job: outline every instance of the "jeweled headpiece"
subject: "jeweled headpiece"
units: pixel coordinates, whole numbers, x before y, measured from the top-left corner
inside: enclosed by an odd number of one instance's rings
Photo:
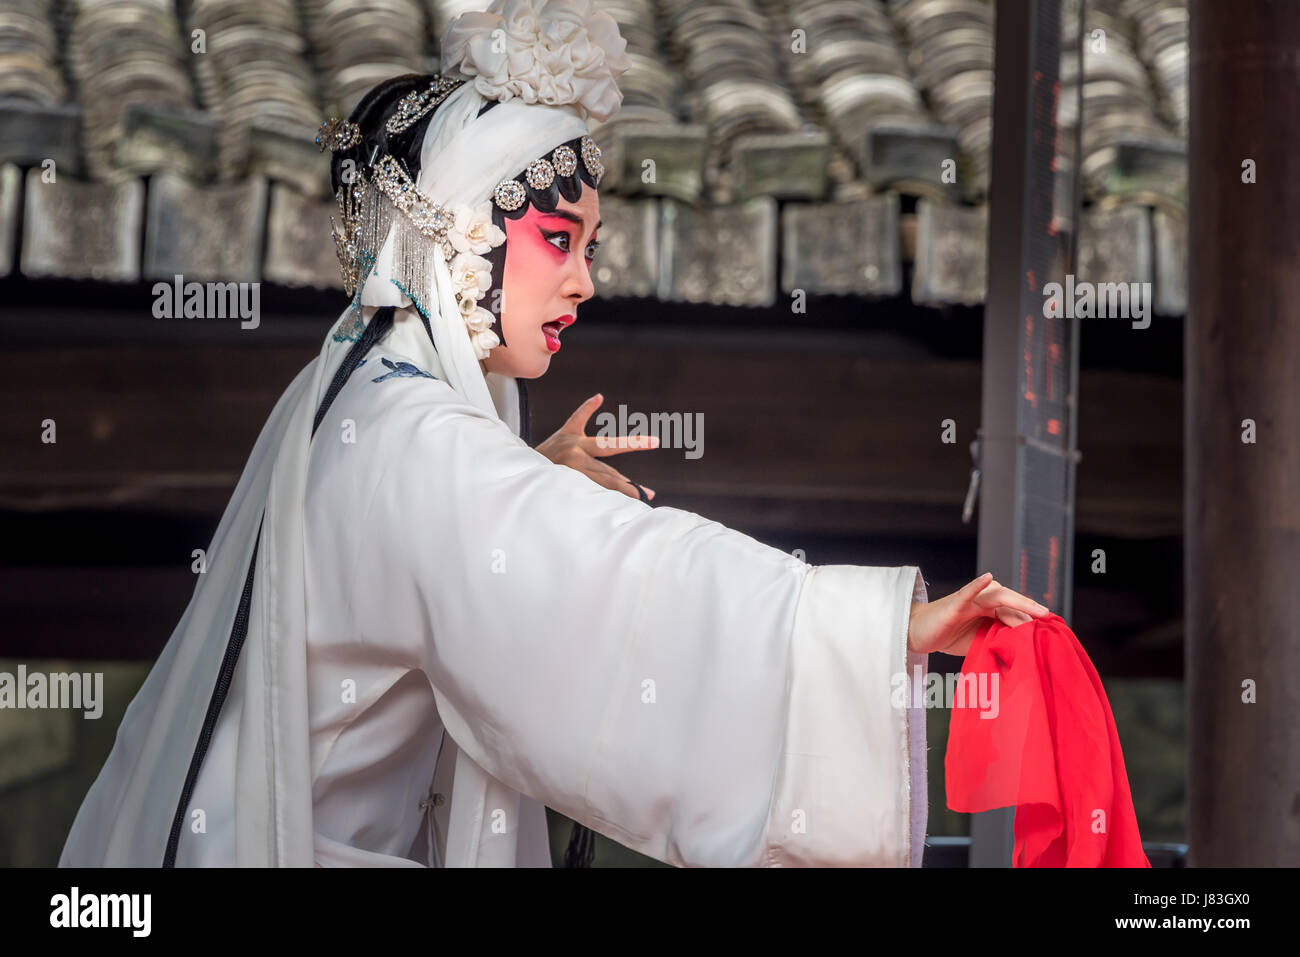
[[[438,310],[434,280],[443,262],[476,357],[482,360],[500,340],[490,327],[495,317],[478,305],[491,284],[491,264],[482,256],[505,241],[505,233],[492,223],[492,204],[513,212],[528,200],[524,182],[536,190],[549,187],[557,175],[573,176],[580,161],[597,184],[603,174],[599,150],[585,131],[586,118],[608,119],[623,99],[615,80],[629,65],[615,21],[587,0],[549,0],[538,10],[531,0],[496,0],[487,11],[464,13],[449,25],[442,42],[442,72],[427,86],[402,98],[384,125],[389,135],[400,134],[455,96],[455,128],[432,124],[426,133],[418,185],[395,157],[382,152],[346,175],[337,195],[340,218],[332,223],[345,289],[356,303],[354,328],[336,332],[335,338],[351,338],[361,330],[360,305],[368,281],[385,278],[428,319]],[[580,139],[580,151],[562,144],[540,158],[533,152],[520,178],[505,176],[482,189],[475,177],[509,163],[515,149],[527,149],[551,128],[555,139]],[[346,121],[332,120],[323,125],[317,142],[337,150],[351,150],[360,140],[360,131]],[[466,111],[487,99],[520,102],[481,116]],[[518,111],[527,106],[557,108],[523,124]],[[437,203],[420,184],[435,178],[447,188]],[[390,296],[377,290],[365,302],[376,305]],[[502,140],[510,135],[512,116],[518,139],[507,146]],[[474,136],[481,129],[489,142],[475,147]]]

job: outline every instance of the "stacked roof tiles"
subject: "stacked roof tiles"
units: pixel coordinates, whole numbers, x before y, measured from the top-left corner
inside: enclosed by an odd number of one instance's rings
[[[609,170],[601,188],[605,244],[596,272],[599,294],[766,307],[795,292],[910,298],[924,304],[983,301],[993,85],[993,7],[984,0],[597,0],[620,24],[633,68],[622,78],[623,110],[593,131]],[[345,115],[367,89],[389,75],[437,71],[437,39],[452,16],[487,3],[424,0],[9,0],[0,14],[0,272],[124,282],[174,277],[341,288],[329,232],[328,160],[313,145],[316,125],[327,115]],[[1186,0],[1089,0],[1080,39],[1077,0],[1066,0],[1062,14],[1059,223],[1071,228],[1070,173],[1081,170],[1085,202],[1079,270],[1104,281],[1152,281],[1159,313],[1180,315],[1185,303]],[[1073,156],[1080,48],[1083,52],[1081,157]]]

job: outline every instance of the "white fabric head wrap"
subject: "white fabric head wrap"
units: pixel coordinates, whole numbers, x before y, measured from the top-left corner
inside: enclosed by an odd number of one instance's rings
[[[562,143],[587,134],[587,124],[572,108],[527,103],[519,98],[500,103],[481,117],[477,114],[487,101],[470,82],[463,84],[438,106],[427,128],[422,145],[417,187],[431,201],[447,208],[463,205],[473,208],[488,200],[499,181],[515,176],[531,162]],[[487,414],[498,415],[489,386],[494,385],[505,401],[504,419],[517,432],[517,387],[514,380],[482,372],[457,305],[447,263],[434,256],[431,288],[417,293],[427,306],[435,350],[418,345],[420,336],[402,336],[403,344],[418,346],[423,366]],[[409,308],[413,301],[394,284],[394,224],[361,291],[361,306]],[[397,320],[411,326],[409,316]]]
[[[593,0],[548,0],[538,8],[532,0],[495,0],[484,12],[467,12],[450,22],[441,43],[443,73],[468,80],[437,106],[423,137],[417,187],[428,200],[444,208],[477,207],[489,200],[498,182],[518,174],[530,163],[562,143],[588,134],[587,119],[607,120],[618,110],[623,98],[615,80],[630,67],[624,39],[611,15],[596,9]],[[435,256],[428,290],[414,291],[428,315],[436,351],[406,329],[394,329],[395,340],[419,350],[418,358],[470,403],[505,420],[517,434],[518,391],[514,379],[483,373],[457,307],[447,264]],[[394,224],[385,238],[369,278],[362,278],[361,307],[412,307],[412,299],[395,285]],[[483,116],[478,115],[489,99],[500,102]]]
[[[270,413],[207,552],[207,565],[186,611],[120,724],[114,748],[79,811],[59,864],[66,866],[160,866],[177,816],[191,807],[237,807],[234,821],[213,821],[202,843],[181,826],[177,864],[196,863],[208,848],[234,846],[234,862],[241,866],[311,866],[313,862],[312,768],[308,726],[304,505],[313,418],[350,344],[332,334],[356,317],[350,305],[315,358],[295,378]],[[626,68],[625,44],[608,14],[593,11],[591,0],[549,0],[539,12],[526,0],[496,0],[486,13],[465,13],[451,24],[443,43],[445,74],[455,66],[472,79],[440,103],[426,130],[418,188],[443,205],[482,203],[501,179],[517,175],[530,161],[586,131],[585,117],[608,118],[622,99],[612,80]],[[446,263],[438,262],[427,295],[433,344],[414,310],[400,309],[388,342],[448,384],[471,404],[518,432],[516,382],[503,376],[484,377],[457,309]],[[388,239],[362,291],[362,320],[368,321],[377,305],[409,306],[395,285]],[[192,794],[183,794],[214,693],[230,683]],[[246,635],[240,649],[230,639],[255,550]],[[499,27],[509,36],[504,50],[497,50],[492,38]],[[502,102],[480,118],[485,94]]]

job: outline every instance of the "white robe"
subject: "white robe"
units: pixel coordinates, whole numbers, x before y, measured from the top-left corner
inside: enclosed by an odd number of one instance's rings
[[[918,567],[814,566],[693,513],[639,502],[553,463],[436,378],[391,375],[381,360],[407,361],[397,341],[378,345],[337,396],[312,444],[306,499],[308,684],[314,859],[320,866],[551,866],[544,805],[650,857],[679,866],[920,865],[926,823],[925,714],[917,707],[895,707],[894,682],[906,680],[910,703],[926,660],[905,647],[910,602],[927,600]],[[178,866],[235,864],[235,751],[246,672],[241,662],[189,806],[204,811],[205,832],[181,834]],[[61,864],[79,864],[73,831]],[[90,830],[98,824],[84,806],[77,825]]]

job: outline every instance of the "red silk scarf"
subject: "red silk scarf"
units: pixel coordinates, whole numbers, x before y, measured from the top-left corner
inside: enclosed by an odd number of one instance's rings
[[[980,628],[966,655],[951,718],[945,762],[947,805],[956,812],[975,812],[1015,805],[1013,867],[1150,867],[1140,839],[1121,748],[1110,706],[1097,672],[1073,632],[1059,615],[1052,614],[1011,628],[993,619]],[[978,680],[989,693],[977,698],[973,691]]]

